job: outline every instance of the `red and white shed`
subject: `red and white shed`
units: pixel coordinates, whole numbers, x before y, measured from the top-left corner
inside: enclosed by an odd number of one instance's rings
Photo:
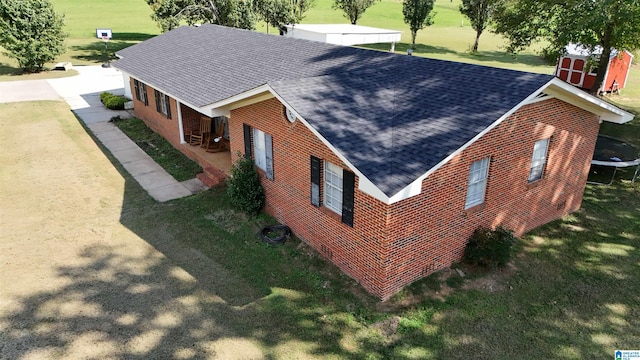
[[[561,79],[575,86],[585,89],[591,89],[595,81],[597,70],[597,63],[589,63],[589,58],[593,57],[596,62],[603,49],[598,46],[593,53],[583,46],[578,44],[570,44],[565,48],[566,54],[558,59],[555,75]],[[602,87],[599,92],[612,92],[624,88],[626,83],[632,62],[633,56],[630,52],[625,50],[621,51],[613,49],[610,58]]]

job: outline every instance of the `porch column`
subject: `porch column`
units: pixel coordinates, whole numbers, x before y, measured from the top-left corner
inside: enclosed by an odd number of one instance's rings
[[[178,118],[179,133],[180,137],[180,142],[181,144],[185,144],[186,142],[184,138],[183,122],[182,117],[181,107],[181,103],[176,99],[176,103]]]

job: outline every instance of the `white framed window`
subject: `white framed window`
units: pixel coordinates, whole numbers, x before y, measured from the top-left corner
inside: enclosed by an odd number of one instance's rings
[[[543,176],[544,170],[546,163],[548,147],[549,142],[549,138],[535,141],[528,181],[531,182],[541,179]]]
[[[268,170],[266,169],[266,150],[265,133],[260,130],[253,128],[253,143],[254,147],[253,151],[254,159],[256,166],[264,171]]]
[[[472,163],[470,169],[465,208],[469,208],[484,203],[487,181],[490,158],[488,157]]]
[[[324,205],[328,208],[337,213],[342,214],[343,184],[343,169],[325,160],[324,165]]]

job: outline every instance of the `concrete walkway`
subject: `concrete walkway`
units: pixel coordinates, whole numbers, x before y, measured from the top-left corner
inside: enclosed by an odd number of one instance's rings
[[[59,100],[64,99],[75,113],[133,177],[156,201],[162,202],[187,196],[208,189],[199,179],[193,179],[182,182],[178,182],[132,141],[109,120],[113,117],[130,118],[131,114],[126,111],[116,111],[105,108],[99,98],[100,93],[106,91],[120,95],[124,94],[123,79],[121,73],[112,68],[103,68],[99,66],[81,66],[73,68],[79,72],[78,76],[57,79],[18,81],[0,83],[0,102],[30,101],[39,100]]]

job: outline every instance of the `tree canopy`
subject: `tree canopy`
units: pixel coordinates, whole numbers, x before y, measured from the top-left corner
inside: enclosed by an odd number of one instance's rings
[[[304,17],[306,12],[314,6],[315,6],[316,0],[289,0],[292,2],[293,14],[295,19],[295,23],[299,23]]]
[[[297,22],[293,9],[293,2],[286,0],[255,0],[254,5],[254,9],[256,13],[267,25],[267,33],[270,25],[277,28],[284,24],[289,24]]]
[[[20,68],[27,72],[39,72],[43,70],[46,63],[52,61],[65,50],[64,43],[66,35],[63,31],[64,21],[63,16],[56,13],[51,3],[47,0],[0,0],[0,45],[5,49],[7,55],[17,60]]]
[[[433,24],[433,19],[434,13],[432,14],[435,0],[403,0],[403,8],[404,22],[409,25],[412,38],[412,48],[415,48],[415,40],[417,31]]]
[[[351,24],[356,25],[358,21],[367,9],[374,4],[378,0],[334,0],[333,8],[343,10],[344,16],[350,20]]]
[[[255,22],[258,17],[274,27],[284,24],[300,22],[304,18],[304,13],[314,5],[315,0],[145,0],[152,10],[152,19],[157,22],[163,32],[168,31],[178,26],[183,22],[190,24],[201,23],[209,23],[238,28],[255,29]]]
[[[256,14],[255,16],[252,4],[249,0],[145,0],[154,13],[151,16],[158,24],[163,32],[168,31],[178,26],[182,20],[189,24],[202,23],[210,23],[232,27],[250,29],[254,28]]]
[[[640,0],[504,0],[497,12],[495,18],[496,27],[495,32],[504,35],[508,41],[508,50],[515,53],[525,48],[535,41],[543,38],[550,43],[545,52],[558,56],[562,54],[566,45],[570,43],[577,43],[594,52],[601,51],[600,55],[595,56],[599,66],[595,82],[590,92],[594,94],[599,91],[603,83],[607,65],[613,48],[634,50],[640,48]]]
[[[479,43],[479,38],[483,32],[490,23],[497,4],[499,0],[463,0],[458,10],[469,19],[472,27],[476,32],[475,41],[472,50],[473,53],[477,52]]]

